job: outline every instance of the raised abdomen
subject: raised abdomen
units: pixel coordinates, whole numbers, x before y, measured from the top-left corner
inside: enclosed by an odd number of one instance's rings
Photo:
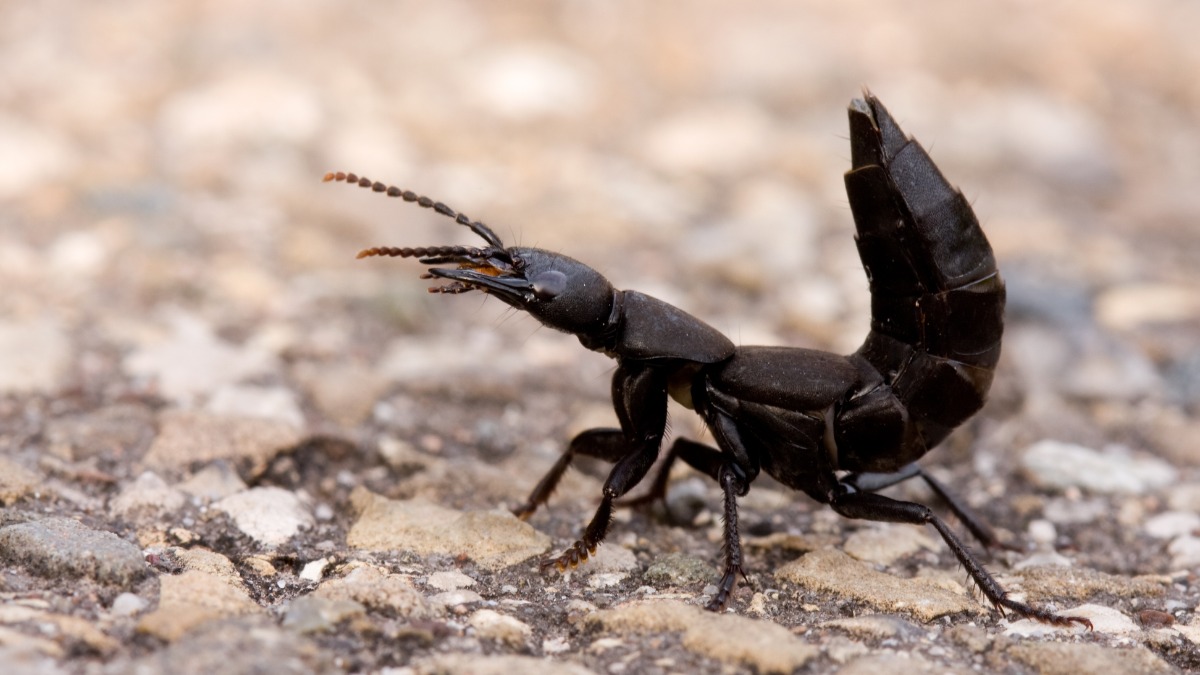
[[[858,353],[883,376],[878,390],[870,393],[877,403],[893,396],[905,416],[906,431],[897,448],[865,448],[869,430],[848,423],[839,429],[838,446],[841,467],[854,470],[888,470],[899,466],[880,467],[918,458],[983,405],[1000,352],[1005,292],[991,249],[967,200],[946,180],[918,142],[907,138],[878,100],[871,96],[852,102],[850,116],[853,167],[844,178],[857,230],[856,243],[870,282],[872,313],[871,331]],[[847,423],[855,417],[853,400],[842,411]]]

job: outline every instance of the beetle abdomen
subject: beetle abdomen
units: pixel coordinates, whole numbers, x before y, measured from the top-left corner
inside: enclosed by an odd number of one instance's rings
[[[1005,290],[990,246],[966,198],[946,180],[920,144],[906,136],[879,101],[871,96],[853,102],[849,112],[854,165],[844,178],[857,230],[856,243],[869,279],[872,299],[872,330],[858,353],[882,374],[884,383],[907,411],[919,434],[898,443],[925,446],[905,448],[904,456],[920,456],[983,406],[1000,352]],[[868,455],[877,451],[859,448]]]

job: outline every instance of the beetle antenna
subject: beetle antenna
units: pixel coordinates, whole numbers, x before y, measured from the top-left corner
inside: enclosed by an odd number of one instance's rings
[[[422,207],[431,209],[470,229],[495,248],[505,248],[502,242],[489,226],[479,221],[472,221],[466,214],[459,213],[443,203],[435,201],[426,196],[420,195],[409,190],[405,190],[350,173],[340,172],[327,172],[323,178],[323,182],[335,181],[358,185],[363,188],[370,188],[373,192],[384,193],[390,197],[398,197]]]
[[[357,254],[356,258],[360,259],[368,257],[398,257],[407,258],[411,257],[420,258],[478,258],[483,256],[483,250],[474,247],[462,246],[435,246],[431,247],[375,247],[362,250]],[[438,263],[447,261],[438,260],[433,262]]]

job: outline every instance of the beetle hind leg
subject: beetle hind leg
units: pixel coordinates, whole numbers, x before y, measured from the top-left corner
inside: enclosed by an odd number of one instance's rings
[[[1092,623],[1085,618],[1065,616],[1010,599],[1006,592],[947,525],[927,507],[916,503],[897,500],[869,492],[857,492],[850,486],[843,485],[831,496],[829,503],[835,512],[846,517],[881,522],[896,522],[920,525],[929,524],[934,527],[983,594],[1001,613],[1007,609],[1020,616],[1055,625],[1066,626],[1076,623],[1092,629]]]
[[[1000,548],[1017,551],[1017,547],[1002,542],[996,534],[993,528],[947,486],[922,469],[918,464],[912,463],[893,473],[879,473],[863,472],[851,474],[844,477],[840,482],[863,492],[875,492],[915,477],[921,477],[936,495],[984,547],[991,549]]]

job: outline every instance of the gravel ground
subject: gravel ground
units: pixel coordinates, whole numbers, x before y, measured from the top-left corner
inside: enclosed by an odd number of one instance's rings
[[[0,4],[0,578],[0,663],[6,673],[249,672],[527,673],[930,672],[1168,672],[1200,669],[1200,273],[1200,41],[1200,4],[1178,0],[1112,3],[515,2],[511,3],[21,2]],[[924,461],[1015,544],[986,558],[999,580],[1022,598],[1092,619],[1096,630],[1057,629],[1001,617],[968,591],[963,572],[932,530],[847,521],[763,478],[741,503],[749,569],[726,614],[703,613],[720,562],[720,494],[713,482],[681,469],[666,505],[618,513],[608,545],[572,574],[539,573],[537,560],[573,542],[595,506],[606,467],[580,462],[547,507],[523,524],[509,515],[578,429],[611,424],[610,361],[479,296],[429,296],[412,261],[353,260],[363,246],[469,243],[468,232],[423,210],[319,179],[328,169],[353,171],[434,196],[493,225],[505,239],[562,251],[593,264],[619,286],[648,292],[701,316],[742,344],[785,344],[851,352],[865,336],[869,304],[841,179],[849,160],[844,106],[867,84],[973,201],[1011,289],[1005,349],[989,405]],[[689,412],[672,408],[674,433],[704,438]],[[900,485],[894,495],[928,502],[920,485]]]

